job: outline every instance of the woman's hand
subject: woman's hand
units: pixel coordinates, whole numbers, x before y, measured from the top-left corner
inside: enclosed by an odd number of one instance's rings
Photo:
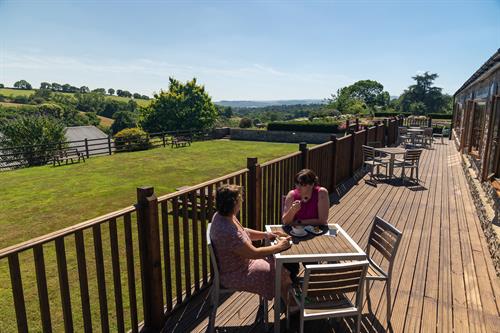
[[[275,246],[280,252],[285,250],[291,247],[290,241],[291,237],[289,235],[288,237],[280,238]]]
[[[272,237],[272,240],[276,239],[278,237],[285,237],[285,238],[289,236],[287,233],[280,231],[276,231],[272,233],[269,233],[270,240]]]
[[[300,210],[301,206],[301,202],[300,200],[296,200],[292,203],[291,210],[295,213],[296,213]]]

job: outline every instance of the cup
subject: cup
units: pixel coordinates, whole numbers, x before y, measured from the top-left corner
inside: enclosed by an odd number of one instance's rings
[[[297,235],[301,235],[305,233],[304,228],[303,226],[292,226],[292,229],[293,233]]]

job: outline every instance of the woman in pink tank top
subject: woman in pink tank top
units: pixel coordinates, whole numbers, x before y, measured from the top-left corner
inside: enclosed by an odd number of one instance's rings
[[[312,170],[308,169],[302,169],[295,177],[296,188],[290,191],[286,196],[282,219],[284,224],[322,225],[328,223],[329,197],[328,192],[325,188],[318,185],[318,178]]]

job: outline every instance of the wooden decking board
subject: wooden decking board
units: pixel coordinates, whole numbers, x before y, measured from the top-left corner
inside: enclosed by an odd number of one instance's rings
[[[383,182],[374,187],[361,180],[350,189],[330,210],[329,221],[340,224],[361,247],[365,247],[373,217],[378,214],[404,232],[394,266],[392,289],[393,313],[391,323],[394,332],[499,332],[500,284],[490,258],[487,246],[460,163],[460,158],[452,142],[447,140],[445,145],[434,145],[435,150],[425,150],[422,157],[421,177],[427,190],[413,191],[406,187],[391,185]],[[236,293],[220,305],[216,326],[229,332],[262,332],[262,325],[255,323],[258,306],[258,297],[247,293]],[[370,295],[373,313],[369,315],[366,300],[361,332],[383,332],[387,329],[386,314],[385,283],[376,282],[371,285]],[[193,331],[205,332],[208,322],[207,292],[203,292],[205,300],[200,301],[193,299],[193,306],[180,317],[180,322],[166,327],[175,328],[175,332]],[[355,326],[353,318],[347,318],[339,322],[320,320],[306,323],[306,331],[319,332],[352,332]],[[270,302],[268,316],[271,326],[274,316]],[[296,330],[298,323],[297,317],[292,317],[292,331]],[[282,332],[286,332],[283,314],[281,319]]]

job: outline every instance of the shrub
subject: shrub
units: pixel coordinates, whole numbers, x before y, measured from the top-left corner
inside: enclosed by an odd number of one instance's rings
[[[149,139],[149,135],[141,129],[137,128],[129,128],[121,131],[117,133],[114,137],[115,148],[117,152],[130,151],[147,150],[150,145]]]
[[[453,117],[453,114],[439,113],[431,113],[426,116],[432,117],[430,118],[435,119],[450,119],[450,121]]]
[[[394,117],[400,115],[402,115],[406,117],[411,116],[411,113],[399,112],[375,112],[375,117]]]
[[[245,117],[241,119],[239,123],[239,127],[242,128],[250,128],[252,126],[252,122],[251,119],[247,118],[245,118]]]
[[[339,125],[334,123],[322,123],[316,122],[312,123],[304,122],[274,122],[268,124],[267,129],[270,131],[284,131],[307,132],[330,133],[335,133],[339,132]]]
[[[14,97],[13,102],[15,103],[24,104],[28,104],[29,102],[29,97],[24,95],[18,95]]]

